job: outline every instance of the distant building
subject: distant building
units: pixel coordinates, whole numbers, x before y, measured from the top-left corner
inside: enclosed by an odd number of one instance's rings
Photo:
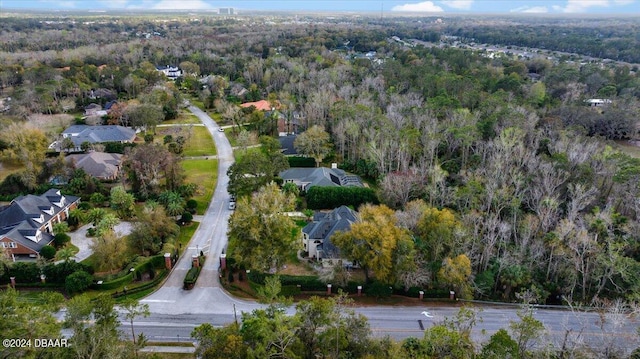
[[[156,70],[162,72],[168,79],[172,80],[176,80],[178,77],[182,76],[182,72],[178,67],[174,66],[166,66],[162,67],[156,67]]]
[[[232,15],[236,14],[236,12],[234,8],[219,8],[219,9],[218,13],[222,15]]]
[[[243,104],[239,105],[244,108],[248,108],[252,106],[257,110],[264,111],[269,111],[273,110],[271,105],[268,101],[264,100],[259,100],[261,101],[243,103]]]
[[[584,101],[591,107],[601,107],[612,103],[613,102],[609,99],[589,99]]]

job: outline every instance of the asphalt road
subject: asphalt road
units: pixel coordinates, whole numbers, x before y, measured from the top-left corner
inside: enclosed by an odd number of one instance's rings
[[[191,330],[204,322],[219,326],[239,320],[242,312],[249,312],[262,306],[254,302],[242,300],[230,296],[221,288],[218,276],[219,258],[227,244],[227,224],[231,212],[228,208],[229,196],[227,191],[228,177],[226,173],[234,160],[232,149],[224,133],[218,131],[219,127],[208,115],[193,105],[189,109],[198,117],[211,133],[215,141],[219,160],[218,182],[212,201],[190,243],[186,254],[181,257],[167,280],[160,289],[140,302],[150,305],[151,317],[138,319],[133,323],[137,332],[143,332],[150,341],[190,341]],[[566,339],[566,343],[584,343],[597,348],[610,347],[624,349],[627,353],[640,345],[636,331],[638,323],[634,318],[626,315],[605,317],[605,324],[601,325],[601,317],[595,313],[574,313],[566,311],[537,309],[533,316],[542,322],[546,329],[541,345],[552,343],[559,348]],[[391,307],[378,306],[354,309],[367,317],[373,334],[380,337],[387,335],[397,340],[409,337],[421,337],[425,328],[449,318],[454,318],[458,310],[456,306],[430,308],[426,307]],[[517,309],[512,307],[483,308],[472,336],[478,342],[484,341],[499,329],[508,327],[510,322],[517,321]],[[192,255],[196,255],[202,250],[208,257],[194,289],[188,291],[181,288],[185,274],[191,266]],[[129,325],[124,319],[122,329],[129,333]],[[432,317],[423,316],[422,311],[428,311]]]
[[[636,331],[638,321],[625,315],[621,317],[622,321],[618,324],[613,316],[605,317],[605,324],[601,326],[601,317],[596,313],[574,313],[567,311],[536,309],[533,316],[545,325],[545,330],[537,347],[552,344],[558,349],[564,344],[569,348],[575,345],[586,345],[598,349],[608,347],[622,350],[627,354],[640,345]],[[373,336],[378,337],[390,336],[398,341],[410,337],[422,338],[425,329],[437,323],[441,323],[445,318],[453,319],[459,308],[453,307],[440,307],[436,308],[420,307],[382,307],[355,308],[355,311],[368,317]],[[210,323],[217,328],[242,317],[238,309],[234,316],[233,307],[229,313],[206,314],[208,313],[170,315],[153,313],[151,317],[135,320],[134,325],[136,332],[144,332],[150,341],[192,341],[190,336],[193,329],[203,323]],[[511,321],[518,321],[516,308],[483,308],[472,334],[475,343],[482,343],[501,328],[507,329]],[[122,329],[125,334],[130,332],[129,324],[124,320]],[[421,313],[426,310],[434,317],[428,318]]]

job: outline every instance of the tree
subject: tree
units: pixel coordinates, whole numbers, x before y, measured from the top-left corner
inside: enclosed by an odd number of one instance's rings
[[[140,215],[138,217],[138,221],[134,223],[131,233],[127,237],[127,241],[130,248],[134,251],[146,256],[157,253],[161,249],[163,244],[170,241],[178,236],[180,229],[173,219],[167,215],[163,207],[157,205],[154,206],[147,204]]]
[[[205,359],[242,359],[247,358],[247,346],[243,343],[243,339],[240,330],[240,326],[236,323],[229,324],[221,328],[214,328],[210,323],[205,323],[193,329],[191,336],[197,341],[198,345],[195,353],[197,357]]]
[[[120,344],[118,328],[119,324],[117,313],[114,307],[114,301],[110,295],[103,294],[97,297],[93,300],[85,295],[74,296],[67,304],[67,310],[64,325],[73,331],[73,335],[71,339],[71,350],[72,356],[79,359],[120,358],[128,354],[123,352],[123,348]]]
[[[469,259],[466,255],[462,254],[454,258],[445,258],[442,264],[442,266],[438,273],[438,281],[443,285],[450,286],[455,291],[458,296],[464,299],[472,299],[472,293],[471,284],[472,280],[471,276],[472,274],[471,263]]]
[[[15,160],[26,166],[31,165],[35,174],[44,160],[47,151],[48,141],[46,135],[41,129],[27,123],[13,122],[0,132],[0,142],[2,142],[2,154],[8,158]]]
[[[96,264],[96,269],[100,269],[109,271],[113,273],[113,271],[122,268],[122,266],[128,262],[126,241],[122,238],[117,237],[114,232],[108,232],[94,238],[90,247],[93,252]]]
[[[124,219],[128,219],[133,215],[135,200],[134,196],[126,191],[123,186],[116,186],[111,189],[110,194],[110,204],[111,208],[115,210],[119,218]]]
[[[460,231],[461,226],[459,222],[456,218],[454,212],[445,208],[441,210],[434,208],[427,208],[423,213],[418,224],[418,232],[420,239],[420,248],[427,254],[427,258],[432,261],[438,261],[449,254],[455,247],[455,240]]]
[[[229,238],[233,242],[234,254],[247,265],[260,270],[279,269],[286,259],[295,249],[295,243],[298,233],[294,223],[284,212],[293,209],[294,200],[292,196],[284,194],[275,183],[270,183],[260,189],[250,197],[241,197],[237,203],[235,212],[231,216],[229,223]]]
[[[159,195],[163,189],[175,189],[182,185],[184,176],[179,157],[172,153],[165,147],[160,144],[146,144],[137,146],[130,151],[124,164],[134,191],[139,198],[145,199],[150,197]]]
[[[289,167],[287,159],[280,151],[280,145],[278,141],[268,136],[261,136],[260,141],[262,146],[259,151],[252,150],[248,150],[236,159],[236,162],[228,169],[229,181],[229,192],[239,197],[248,195],[256,191],[261,187],[273,181],[279,173]]]
[[[398,227],[394,212],[389,208],[383,205],[376,206],[372,205],[365,205],[360,208],[358,221],[351,225],[350,231],[338,232],[332,237],[332,242],[341,249],[342,254],[360,264],[364,270],[368,282],[370,270],[375,274],[376,279],[385,283],[392,284],[397,280],[399,263],[408,263],[413,262],[413,242],[409,233],[406,229]],[[396,257],[398,248],[404,248],[402,255]]]
[[[518,357],[518,343],[514,341],[505,329],[500,329],[491,336],[488,342],[483,345],[480,358],[485,359],[493,359],[516,358]]]
[[[178,216],[184,212],[185,201],[183,197],[179,193],[172,191],[166,191],[161,193],[158,199],[159,202],[164,206],[166,211],[168,215],[173,216]]]
[[[138,342],[136,342],[136,339],[133,322],[135,318],[140,317],[147,317],[150,315],[149,306],[146,304],[141,304],[134,300],[128,300],[121,304],[121,308],[125,310],[125,317],[130,323],[132,339],[134,346],[135,353],[136,359],[138,356],[138,349],[144,346],[145,339],[143,334],[141,332]]]
[[[533,317],[533,309],[530,307],[526,307],[517,313],[520,321],[516,322],[514,321],[510,322],[510,327],[513,337],[517,344],[518,352],[520,358],[532,357],[529,352],[543,333],[545,328],[543,323]]]
[[[18,293],[10,287],[0,292],[0,318],[6,318],[0,328],[0,337],[5,338],[12,338],[29,339],[33,344],[33,339],[57,339],[61,337],[60,326],[54,315],[59,308],[54,303],[64,302],[59,296],[42,296],[44,304],[38,304],[19,300]],[[13,347],[7,346],[0,348],[0,355],[4,358],[58,358],[64,356],[63,349],[47,348],[39,348],[32,344],[31,346],[17,346]]]
[[[329,134],[324,129],[322,126],[315,125],[308,129],[308,130],[297,136],[294,142],[294,145],[297,151],[302,154],[314,158],[316,162],[316,167],[318,167],[322,161],[331,151],[330,138]]]

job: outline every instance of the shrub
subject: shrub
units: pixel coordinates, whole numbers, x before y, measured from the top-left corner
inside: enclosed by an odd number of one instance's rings
[[[84,271],[80,270],[73,273],[66,278],[65,283],[65,289],[68,293],[72,293],[81,292],[85,290],[91,286],[93,279],[92,275]]]
[[[234,282],[234,279],[233,274],[234,273],[230,272],[228,274],[228,282],[230,283]]]
[[[54,258],[56,253],[56,249],[53,246],[49,245],[45,245],[40,251],[40,255],[44,257],[45,259],[50,260]]]
[[[383,298],[391,296],[392,292],[392,288],[387,284],[377,281],[372,282],[369,286],[365,288],[365,294],[373,296],[377,298]]]
[[[179,220],[180,224],[186,224],[192,222],[193,218],[193,215],[189,212],[184,212]]]
[[[64,246],[65,244],[69,242],[71,238],[70,237],[68,234],[64,233],[57,233],[54,237],[54,245],[59,248]]]
[[[197,208],[198,202],[194,199],[189,199],[186,203],[185,207],[192,213],[195,213],[195,211]],[[194,212],[191,212],[192,211]]]

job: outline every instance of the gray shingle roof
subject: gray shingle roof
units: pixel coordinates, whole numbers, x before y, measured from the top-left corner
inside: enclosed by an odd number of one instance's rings
[[[337,231],[345,231],[349,230],[351,226],[357,219],[356,213],[347,206],[341,206],[327,213],[318,212],[314,214],[314,222],[310,223],[301,230],[307,234],[310,239],[322,240],[320,247],[323,253],[323,258],[340,258],[339,250],[331,241],[331,236]]]
[[[135,139],[136,133],[133,129],[117,125],[94,126],[82,125],[73,125],[61,133],[64,135],[71,135],[69,137],[78,148],[83,142],[95,143],[114,142],[131,142]]]
[[[97,152],[92,152],[85,154],[78,154],[70,155],[65,158],[67,162],[74,163],[75,167],[83,169],[88,174],[95,178],[106,179],[111,178],[118,173],[119,167],[122,161],[122,155],[120,154]]]
[[[304,186],[305,191],[308,187],[315,186],[355,186],[362,187],[362,183],[358,176],[347,174],[344,170],[338,169],[334,169],[323,167],[316,168],[291,168],[279,173],[279,175],[284,181],[291,180]]]
[[[43,246],[48,244],[52,241],[53,236],[45,232],[41,233],[41,237],[37,242],[26,237],[29,236],[34,236],[39,228],[50,220],[71,203],[78,201],[79,197],[71,196],[64,196],[56,189],[51,189],[39,196],[31,195],[19,196],[13,200],[9,206],[5,207],[0,213],[0,235],[7,237],[16,242],[35,251],[39,251]]]

